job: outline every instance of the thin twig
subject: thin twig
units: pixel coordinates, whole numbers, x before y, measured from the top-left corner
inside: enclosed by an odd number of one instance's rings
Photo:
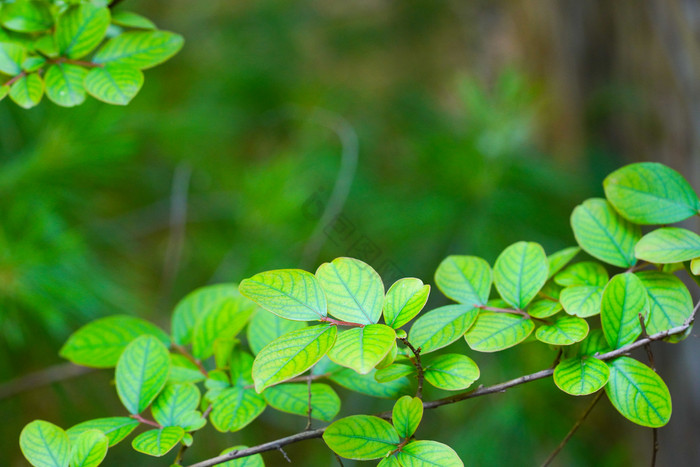
[[[415,358],[410,360],[414,361],[413,362],[417,370],[417,379],[418,381],[416,395],[417,398],[422,399],[422,393],[424,378],[424,373],[421,361],[420,354],[421,350],[420,347],[416,349],[408,340],[407,338],[400,338],[399,340],[405,344],[409,348],[413,354]]]
[[[277,448],[282,454],[285,459],[288,463],[292,463],[291,459],[289,458],[287,454],[281,446],[277,446]]]
[[[326,322],[327,322],[334,325],[338,325],[356,327],[362,327],[366,326],[363,324],[338,320],[335,319],[327,316],[326,316],[324,317],[319,318],[319,321]]]
[[[341,458],[337,453],[333,452],[333,453],[337,460],[340,466],[340,467],[344,467],[344,465]]]
[[[653,449],[651,461],[651,467],[655,467],[656,463],[657,454],[659,449],[658,436],[658,429],[656,428],[652,428],[652,437]]]
[[[308,403],[307,412],[307,424],[305,428],[305,432],[306,431],[310,430],[312,425],[312,390],[311,386],[312,382],[311,378],[307,378]]]
[[[183,443],[183,445],[182,443],[179,450],[174,461],[175,466],[176,465],[180,465],[184,456],[185,451],[187,450],[189,446]]]
[[[154,421],[146,419],[139,414],[133,414],[129,416],[141,423],[149,425],[158,428],[163,428],[161,425]]]
[[[197,366],[198,370],[204,375],[208,377],[208,372],[204,366],[202,365],[201,361],[197,359],[188,352],[186,348],[178,344],[173,344],[173,348],[176,350],[186,358],[192,363]]]
[[[599,390],[595,397],[580,418],[576,422],[564,438],[555,449],[544,462],[541,467],[547,467],[563,448],[578,429],[590,413],[602,396],[604,392],[601,390]]]

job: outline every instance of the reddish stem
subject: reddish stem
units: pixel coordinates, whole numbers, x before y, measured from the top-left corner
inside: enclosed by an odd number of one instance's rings
[[[202,364],[201,361],[195,358],[182,346],[177,344],[173,344],[173,348],[177,350],[181,354],[191,362],[196,365],[200,372],[207,377],[209,376],[207,371]]]
[[[326,316],[327,317],[321,317],[319,320],[323,322],[327,322],[334,325],[350,326],[355,327],[363,327],[366,325],[364,324],[356,323],[337,320]]]
[[[149,425],[155,427],[159,429],[163,428],[161,425],[153,421],[146,419],[140,415],[138,414],[133,414],[129,416],[141,423]]]

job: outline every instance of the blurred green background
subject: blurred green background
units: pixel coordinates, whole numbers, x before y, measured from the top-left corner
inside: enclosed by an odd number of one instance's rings
[[[601,180],[612,169],[636,160],[664,161],[700,187],[700,6],[692,0],[647,0],[641,2],[372,0],[367,1],[124,1],[120,7],[146,14],[161,27],[184,34],[187,46],[174,59],[146,73],[145,88],[129,107],[115,108],[92,101],[77,109],[61,109],[47,102],[27,112],[6,101],[0,103],[0,331],[0,464],[25,466],[16,443],[22,426],[37,417],[68,427],[85,419],[124,413],[114,392],[105,390],[113,375],[105,370],[69,379],[70,367],[54,367],[59,382],[41,386],[28,374],[63,364],[56,353],[66,337],[81,325],[99,316],[125,312],[148,318],[167,328],[173,304],[194,288],[213,282],[236,281],[263,270],[281,267],[315,268],[319,263],[345,254],[368,261],[391,283],[397,274],[418,277],[429,283],[438,264],[448,254],[476,254],[492,262],[503,248],[518,240],[540,241],[548,252],[575,244],[567,220],[573,207],[588,197],[602,195]],[[545,460],[590,401],[566,396],[546,380],[427,413],[418,437],[449,443],[468,465],[535,465]],[[700,374],[697,338],[676,347],[659,347],[661,375],[668,379],[676,410],[669,426],[661,431],[660,465],[699,465]],[[652,434],[625,421],[603,401],[560,455],[556,465],[634,465],[648,462]],[[256,444],[303,429],[304,420],[269,410],[244,432],[222,435],[208,427],[187,453],[186,462],[205,459],[234,444]],[[485,386],[550,366],[555,353],[537,344],[493,355],[472,353],[462,340],[454,346],[478,361]],[[287,452],[296,465],[334,465],[335,460],[320,439],[290,446]],[[110,451],[104,465],[170,465],[174,452],[159,461],[135,455],[126,442]],[[392,403],[342,392],[344,414],[388,410]],[[268,465],[285,465],[279,452],[264,455]],[[435,288],[430,306],[447,303]]]

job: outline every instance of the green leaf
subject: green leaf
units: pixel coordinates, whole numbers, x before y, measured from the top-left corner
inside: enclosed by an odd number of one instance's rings
[[[176,306],[173,315],[171,329],[173,340],[180,345],[188,345],[192,340],[193,331],[198,318],[209,311],[209,310],[218,306],[225,300],[238,298],[242,295],[238,292],[238,285],[234,283],[229,283],[225,284],[218,284],[199,288],[190,293],[181,300]]]
[[[531,320],[516,314],[492,312],[482,312],[471,329],[466,333],[465,338],[468,344],[473,350],[483,352],[496,352],[516,345],[526,339],[532,332],[535,326]]]
[[[137,338],[128,345],[120,357],[116,366],[115,379],[118,396],[124,405],[131,414],[139,414],[149,406],[164,387],[168,377],[170,365],[170,360],[168,350],[157,338],[150,335],[144,335]]]
[[[43,57],[33,56],[29,56],[23,61],[22,65],[22,69],[27,72],[34,72],[38,70],[43,67],[46,63],[46,59]]]
[[[265,467],[265,465],[262,457],[259,453],[254,455],[240,458],[228,461],[219,465],[222,467]],[[227,449],[221,452],[221,456],[227,454],[231,452],[242,450],[249,447],[244,445],[239,445]]]
[[[170,354],[171,362],[170,372],[168,382],[173,384],[184,383],[194,383],[202,381],[206,379],[206,377],[195,364],[182,355],[174,354]]]
[[[138,420],[128,417],[108,417],[90,420],[77,424],[68,429],[67,433],[70,439],[71,444],[75,444],[82,433],[95,429],[100,431],[108,437],[109,447],[116,445],[130,434],[139,424]]]
[[[422,355],[444,347],[454,342],[464,335],[474,323],[480,310],[469,305],[448,305],[430,311],[419,318],[410,329],[409,340],[415,347],[420,347]]]
[[[559,285],[566,287],[573,286],[599,286],[603,287],[607,284],[609,277],[606,268],[599,263],[588,261],[572,264],[554,277],[554,281]]]
[[[35,420],[26,425],[21,432],[19,441],[21,450],[25,458],[35,467],[68,467],[70,456],[70,444],[68,436],[64,430],[54,424],[40,420]]]
[[[401,377],[391,381],[380,383],[375,378],[378,371],[373,371],[366,375],[361,375],[350,369],[344,369],[330,374],[329,379],[335,383],[348,389],[356,392],[379,398],[395,399],[403,395],[410,394],[413,390],[410,382],[406,377]]]
[[[242,281],[239,287],[240,293],[272,313],[282,318],[298,321],[318,320],[327,316],[327,307],[325,295],[315,276],[306,271],[295,269],[282,269],[260,273]]]
[[[392,421],[395,429],[402,438],[409,438],[415,433],[423,417],[423,404],[420,398],[408,396],[404,396],[396,401],[392,411]]]
[[[587,336],[589,329],[589,325],[584,319],[572,316],[562,316],[554,321],[551,325],[544,325],[538,328],[536,332],[536,338],[540,341],[552,345],[560,346],[573,344],[582,340]]]
[[[60,55],[56,44],[53,35],[43,35],[34,41],[33,48],[34,48],[43,55],[50,58],[56,58]]]
[[[424,285],[420,279],[412,278],[403,278],[394,283],[388,291],[384,299],[383,312],[385,323],[395,329],[399,328],[413,319],[422,310],[426,303],[429,295],[430,289],[430,285]]]
[[[389,352],[385,356],[375,367],[377,369],[381,369],[391,365],[395,360],[398,354],[398,347],[395,339],[391,346]],[[396,333],[396,338],[399,339],[398,332]],[[404,333],[405,335],[405,330]]]
[[[197,317],[192,336],[192,353],[195,358],[203,360],[213,355],[214,351],[214,344],[217,339],[234,337],[246,326],[250,318],[256,310],[255,304],[243,297],[225,299],[215,306],[211,307]]]
[[[692,274],[696,276],[700,276],[700,257],[696,258],[694,258],[690,263],[689,268]]]
[[[430,466],[445,467],[462,467],[464,465],[455,451],[447,445],[434,441],[421,440],[411,442],[402,448],[397,454],[397,458],[401,466],[406,467],[426,467]]]
[[[9,87],[4,85],[0,85],[0,101],[2,101],[8,94],[10,89]]]
[[[645,235],[637,244],[635,251],[637,258],[654,263],[674,263],[687,261],[700,256],[700,236],[693,232],[682,228],[672,227],[665,227],[653,231]]]
[[[608,175],[603,183],[606,195],[610,202],[620,214],[629,220],[638,224],[665,224],[678,222],[697,214],[700,209],[700,202],[691,185],[676,171],[660,163],[645,162],[628,165]]]
[[[211,403],[226,389],[231,386],[229,378],[223,370],[208,371],[208,376],[204,383],[205,387],[207,391],[204,396],[204,400]]]
[[[672,274],[655,271],[644,271],[635,273],[646,289],[648,295],[650,308],[649,318],[645,323],[648,334],[653,334],[683,325],[692,314],[693,304],[692,298],[685,284],[678,278]],[[682,338],[677,335],[666,338],[672,342],[676,342]]]
[[[383,458],[377,465],[377,467],[402,467],[397,458],[396,454],[395,454],[388,457]]]
[[[117,105],[127,105],[139,91],[143,83],[143,74],[137,69],[118,64],[109,64],[102,67],[93,68],[87,75],[84,82],[87,92],[97,99],[110,104]]]
[[[452,391],[465,389],[473,384],[480,376],[480,371],[476,363],[470,358],[465,355],[459,354],[444,354],[437,356],[424,358],[424,376],[426,381],[435,387],[446,390]]]
[[[71,7],[59,17],[56,26],[55,37],[60,54],[72,59],[82,58],[96,48],[105,36],[110,23],[110,11],[107,7],[99,8],[87,3],[83,3]]]
[[[604,290],[601,307],[601,317],[602,329],[609,344],[614,348],[619,348],[632,342],[640,335],[642,331],[639,314],[647,321],[649,313],[649,305],[646,290],[638,277],[631,273],[623,273],[613,277]]]
[[[0,72],[12,76],[16,76],[22,72],[22,64],[27,56],[27,52],[26,48],[18,44],[0,41]]]
[[[213,402],[213,406],[210,417],[210,420],[215,429],[221,432],[234,432],[240,430],[256,419],[264,410],[266,406],[265,399],[252,389],[246,389],[242,387],[232,387],[224,390]]]
[[[112,14],[112,23],[120,26],[138,29],[147,29],[149,30],[156,29],[155,25],[152,21],[145,17],[136,13],[128,11],[119,11]]]
[[[547,318],[556,314],[562,310],[562,305],[559,301],[555,301],[547,299],[542,299],[531,302],[527,309],[528,314],[533,317],[542,319]]]
[[[137,436],[132,442],[133,449],[139,452],[156,457],[160,457],[166,454],[182,440],[185,434],[184,430],[180,427],[165,427],[167,428],[149,430]]]
[[[232,385],[240,385],[247,386],[253,384],[252,374],[252,369],[254,358],[247,352],[239,350],[232,353],[230,364],[230,372]]]
[[[375,372],[375,380],[381,383],[393,381],[405,376],[412,375],[416,370],[415,366],[401,363],[395,363],[387,367],[379,369]]]
[[[381,279],[374,269],[365,263],[356,259],[342,257],[334,259],[331,263],[324,263],[316,270],[316,276],[324,291],[328,302],[328,312],[335,317],[340,320],[361,324],[376,324],[381,316],[384,297],[384,287]]]
[[[328,357],[337,364],[353,369],[361,374],[367,374],[387,355],[396,339],[395,331],[390,327],[379,324],[373,324],[362,327],[356,327],[339,333],[335,343],[328,353]]]
[[[255,383],[255,390],[259,393],[268,387],[296,376],[307,370],[325,355],[333,345],[336,339],[337,327],[323,324],[309,327],[288,333],[274,340],[259,352],[255,359],[252,372]]]
[[[517,242],[504,250],[497,259],[494,265],[494,283],[501,297],[509,304],[519,309],[523,309],[537,294],[547,280],[549,269],[545,252],[539,244],[531,242]]]
[[[0,23],[6,28],[13,31],[24,33],[32,33],[48,30],[53,24],[53,20],[49,9],[49,5],[45,2],[26,0],[17,0],[12,3],[5,3],[4,7],[0,13]]]
[[[98,368],[110,368],[115,366],[120,356],[129,343],[143,335],[152,335],[165,345],[170,344],[167,334],[151,323],[142,319],[126,315],[114,315],[95,320],[85,325],[72,334],[59,352],[60,356],[67,359],[76,364]]]
[[[577,255],[580,251],[580,247],[570,247],[556,252],[548,256],[548,262],[549,266],[548,279],[552,277],[557,273]]]
[[[308,386],[305,382],[300,384],[282,384],[268,388],[263,393],[264,398],[270,406],[280,411],[303,416],[307,416],[309,400]],[[328,384],[314,383],[311,386],[311,417],[322,421],[329,422],[339,413],[341,401],[335,391]]]
[[[94,63],[107,64],[112,63],[139,70],[153,67],[168,60],[182,48],[184,40],[180,35],[165,31],[139,31],[124,33],[108,41],[96,54],[93,59]]]
[[[435,274],[435,283],[444,295],[459,303],[470,305],[482,305],[486,303],[490,294],[492,279],[492,272],[488,263],[481,258],[472,256],[447,256],[440,264]]]
[[[634,246],[641,237],[641,231],[639,226],[631,223],[619,215],[605,199],[593,198],[586,201],[574,209],[571,216],[571,225],[576,239],[582,249],[592,256],[609,264],[625,268],[633,266],[637,262],[634,253]]]
[[[248,344],[252,352],[257,355],[264,347],[277,338],[287,333],[307,327],[305,323],[281,318],[272,313],[265,311],[259,311],[254,315],[249,324],[247,330],[247,338]]]
[[[85,68],[79,66],[68,64],[56,64],[48,67],[44,77],[47,97],[56,104],[63,107],[73,107],[81,104],[85,101],[86,93],[83,82],[88,72]]]
[[[9,95],[10,97],[16,104],[25,109],[29,109],[34,107],[40,103],[43,96],[44,88],[44,83],[37,73],[33,73],[21,77],[11,85]]]
[[[180,426],[187,432],[194,431],[204,426],[206,422],[197,410],[200,402],[201,395],[199,389],[193,384],[171,384],[166,386],[153,403],[151,410],[154,418],[156,422],[165,427],[170,426]]]
[[[670,420],[672,408],[671,397],[667,387],[663,380],[650,368],[638,361],[629,357],[620,357],[608,363],[610,367],[610,375],[608,383],[605,388],[608,397],[615,408],[626,418],[639,425],[650,427],[662,427]]]
[[[72,443],[70,465],[72,467],[94,467],[99,466],[102,461],[106,456],[109,442],[107,437],[99,430],[95,429],[91,429],[85,431],[79,435],[74,443]]]
[[[342,457],[350,459],[363,460],[379,459],[396,449],[401,440],[397,432],[391,424],[375,416],[361,415],[355,415],[338,420],[327,427],[323,435],[324,440],[330,449]]]
[[[569,315],[577,316],[583,318],[594,316],[600,313],[604,287],[596,286],[573,286],[564,288],[560,295],[560,302]]]
[[[562,391],[572,395],[578,396],[591,394],[603,388],[607,382],[610,372],[608,365],[604,362],[596,358],[588,356],[578,358],[572,358],[561,361],[556,367],[554,371],[553,378],[555,383]]]

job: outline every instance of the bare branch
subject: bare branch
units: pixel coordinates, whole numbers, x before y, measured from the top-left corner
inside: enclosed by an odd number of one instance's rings
[[[412,360],[417,370],[417,377],[418,381],[416,395],[417,398],[422,399],[422,393],[424,378],[424,373],[420,357],[420,353],[421,351],[420,347],[417,349],[409,342],[407,338],[400,338],[401,341],[410,349],[413,354],[415,358]]]

